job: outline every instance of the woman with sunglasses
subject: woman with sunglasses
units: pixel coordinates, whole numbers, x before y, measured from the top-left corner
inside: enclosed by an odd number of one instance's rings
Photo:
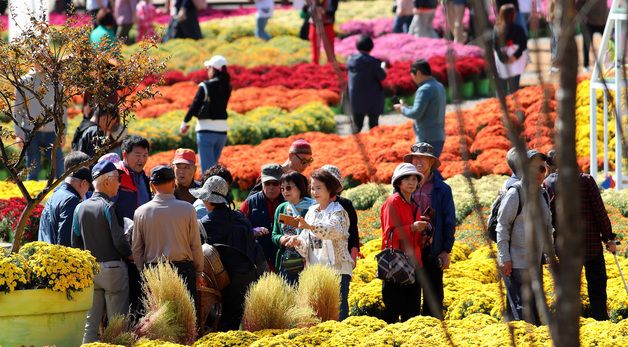
[[[278,206],[274,216],[274,227],[272,233],[272,240],[279,248],[275,262],[275,266],[279,273],[287,279],[289,283],[293,284],[297,282],[299,273],[303,269],[305,262],[304,258],[292,247],[287,247],[286,245],[292,236],[298,235],[302,229],[280,222],[280,215],[286,215],[294,217],[300,216],[304,217],[309,209],[316,201],[309,196],[307,178],[298,172],[292,172],[284,175],[280,178],[281,192],[286,201]]]
[[[286,243],[286,247],[295,247],[300,254],[306,259],[306,266],[317,264],[325,265],[335,270],[341,277],[340,289],[341,299],[339,320],[342,320],[348,316],[348,299],[349,287],[354,263],[348,250],[349,226],[349,218],[347,213],[338,202],[332,200],[340,190],[341,186],[337,179],[330,172],[323,170],[315,170],[311,176],[311,195],[317,202],[310,207],[305,217],[297,217],[297,227],[303,229],[298,236],[290,236]]]

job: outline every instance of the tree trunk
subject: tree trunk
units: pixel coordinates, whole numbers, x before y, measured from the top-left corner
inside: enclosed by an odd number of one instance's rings
[[[42,199],[30,199],[32,200],[27,200],[27,204],[24,210],[21,215],[17,226],[14,232],[14,240],[12,246],[12,252],[17,253],[21,245],[21,239],[23,235],[28,221],[34,209],[41,200]]]
[[[580,219],[580,196],[578,170],[575,148],[575,102],[577,79],[578,60],[572,57],[577,57],[577,48],[574,36],[574,20],[576,12],[573,1],[567,0],[560,0],[557,6],[557,19],[560,23],[558,62],[560,69],[560,85],[557,93],[558,113],[556,139],[559,177],[557,184],[559,193],[556,208],[558,216],[557,225],[558,233],[557,244],[561,260],[558,271],[555,292],[556,296],[557,324],[558,334],[553,341],[556,346],[579,346],[579,318],[581,310],[580,293],[581,277],[581,269],[583,261],[583,231]]]

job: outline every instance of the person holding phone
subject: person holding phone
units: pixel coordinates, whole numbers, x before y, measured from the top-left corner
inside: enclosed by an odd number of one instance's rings
[[[275,267],[279,273],[291,284],[297,283],[299,274],[305,264],[305,259],[292,247],[286,247],[291,236],[299,235],[301,231],[298,227],[298,222],[295,217],[300,216],[304,218],[309,208],[316,202],[309,195],[307,178],[303,175],[297,172],[292,172],[282,175],[280,182],[280,189],[285,201],[277,207],[274,217],[274,226],[272,232],[272,241],[279,249],[276,256]]]
[[[454,202],[451,188],[444,180],[437,168],[442,164],[434,152],[434,147],[427,142],[421,142],[411,146],[411,153],[404,155],[404,162],[412,164],[425,178],[413,194],[413,198],[417,203],[423,214],[422,218],[429,221],[433,227],[433,241],[422,249],[421,256],[427,280],[421,283],[423,294],[422,314],[431,316],[441,319],[443,318],[443,300],[444,296],[443,281],[443,271],[450,266],[450,255],[455,239],[455,227],[456,223]]]
[[[382,250],[392,248],[403,251],[415,268],[415,276],[419,275],[417,269],[422,267],[422,247],[429,239],[429,222],[421,219],[421,210],[413,198],[413,194],[425,177],[412,164],[402,163],[395,168],[391,182],[394,188],[394,192],[384,203],[381,208],[382,242]],[[385,308],[382,318],[389,324],[397,322],[400,317],[402,322],[420,314],[420,305],[421,289],[418,278],[411,284],[402,284],[386,281],[382,282],[382,295]]]
[[[329,172],[325,170],[315,170],[311,176],[311,195],[317,202],[310,207],[305,217],[297,216],[298,228],[303,229],[298,236],[291,236],[286,243],[286,247],[295,247],[300,254],[306,259],[306,266],[317,264],[325,265],[337,271],[341,278],[340,288],[341,294],[341,299],[339,320],[342,320],[348,316],[348,301],[349,287],[354,263],[348,250],[349,226],[349,218],[347,213],[338,202],[332,200],[339,191],[341,186],[337,179]]]

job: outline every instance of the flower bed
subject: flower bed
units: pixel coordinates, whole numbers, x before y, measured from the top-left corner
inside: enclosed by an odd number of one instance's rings
[[[12,197],[8,199],[0,199],[0,241],[12,242],[14,238],[13,230],[15,230],[19,221],[21,215],[26,206],[26,202],[24,198],[20,197]],[[27,222],[22,239],[22,243],[30,242],[36,240],[38,235],[39,221],[43,207],[43,205],[37,205],[33,210]]]
[[[429,59],[436,56],[446,56],[448,47],[451,46],[457,57],[483,57],[483,50],[477,46],[456,44],[443,39],[420,38],[407,34],[388,34],[374,39],[374,48],[371,52],[372,55],[380,59],[392,62],[405,61],[414,61],[420,59]],[[336,54],[345,58],[357,52],[356,43],[359,37],[355,35],[344,39],[336,43],[335,48]]]

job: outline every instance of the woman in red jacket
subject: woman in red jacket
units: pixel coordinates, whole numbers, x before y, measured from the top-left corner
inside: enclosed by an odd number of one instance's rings
[[[424,232],[429,226],[429,222],[421,220],[421,212],[416,202],[412,200],[412,195],[424,178],[412,164],[404,163],[397,166],[393,173],[392,182],[394,193],[386,200],[381,209],[381,221],[383,237],[382,242],[382,249],[390,247],[400,250],[407,254],[418,267],[422,267],[421,256],[421,249],[428,238]],[[417,279],[414,284],[405,285],[384,281],[382,288],[383,301],[385,306],[383,319],[389,323],[397,322],[400,316],[402,322],[419,314],[421,290]]]

